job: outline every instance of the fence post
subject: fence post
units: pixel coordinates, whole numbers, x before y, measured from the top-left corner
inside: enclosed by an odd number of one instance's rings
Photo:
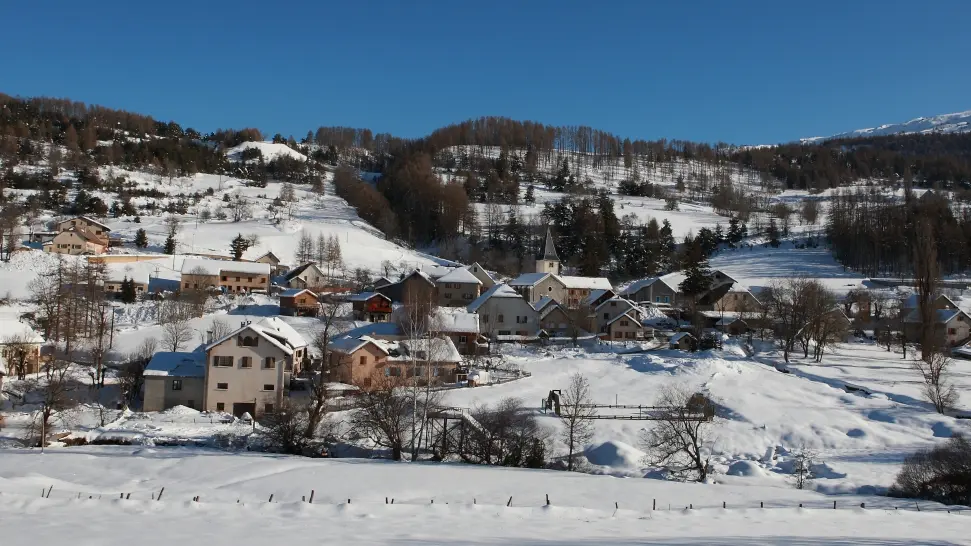
[[[160,501],[164,492],[164,487],[162,487],[158,496],[155,500]]]
[[[268,501],[270,503],[272,503],[274,495],[274,494],[271,493],[271,494]]]
[[[546,494],[546,505],[548,506],[550,505],[550,501],[549,496],[550,495]]]
[[[726,507],[726,501],[723,501],[723,509],[727,508]]]
[[[834,499],[833,504],[833,508],[835,511],[836,507],[836,502]]]
[[[762,501],[760,501],[760,508],[764,508],[764,502]]]
[[[312,489],[309,500],[309,503],[313,503],[314,496],[315,494],[315,490]]]
[[[653,499],[652,511],[655,510],[656,510],[656,499],[657,498]]]
[[[509,507],[511,505],[512,499],[514,497],[510,496],[506,506]]]
[[[862,503],[861,503],[860,507],[865,509],[865,502],[864,502]]]

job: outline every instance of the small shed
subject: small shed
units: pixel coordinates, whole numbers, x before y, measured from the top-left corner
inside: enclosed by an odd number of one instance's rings
[[[145,391],[143,411],[160,411],[181,405],[196,409],[203,409],[205,376],[205,352],[156,352],[144,371]]]
[[[715,327],[718,330],[729,335],[736,336],[743,335],[750,330],[748,325],[742,318],[725,316],[721,318],[716,322]]]
[[[669,349],[676,350],[695,351],[698,345],[697,340],[692,334],[687,332],[677,332],[669,340]]]

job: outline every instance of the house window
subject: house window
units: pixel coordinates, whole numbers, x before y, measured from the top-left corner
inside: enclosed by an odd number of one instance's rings
[[[549,288],[548,286],[548,291],[551,292],[552,292],[552,286],[550,286]]]
[[[609,313],[603,313],[603,319],[605,320],[609,320],[610,316],[609,317]]]
[[[242,346],[253,347],[258,347],[259,343],[259,336],[242,336],[238,338],[238,345]]]
[[[238,282],[240,282],[240,278],[238,275],[236,278],[235,276],[235,281]]]
[[[625,320],[621,320],[620,323],[621,326],[625,326],[625,327],[629,325],[629,321]]]
[[[616,307],[616,302],[612,301],[610,303],[611,308],[612,307]]]
[[[173,380],[172,383],[172,390],[175,391],[181,391],[182,389],[182,380]]]
[[[395,377],[400,377],[401,375],[401,369],[398,367],[389,367],[385,369],[385,374],[386,376]]]
[[[275,367],[275,357],[266,357],[264,360],[264,369],[274,369]]]
[[[245,357],[241,357],[240,360],[240,367],[243,368],[251,368],[252,366],[252,357],[247,356]]]
[[[498,335],[505,336],[511,335],[511,331],[507,330],[499,330],[498,333]]]
[[[622,335],[622,332],[618,331],[614,333],[614,338],[617,339],[621,339]]]
[[[440,368],[436,367],[434,368],[433,369],[433,376],[435,377],[439,377],[440,375]]]
[[[450,293],[445,293],[444,296],[445,299],[450,299],[452,298],[452,294]]]
[[[504,321],[504,315],[500,314],[499,314],[497,318],[497,319],[499,323],[503,323]]]
[[[227,276],[223,275],[225,276],[221,276],[221,280],[223,281],[227,281]]]
[[[228,383],[217,383],[216,389],[219,390],[228,390]]]
[[[216,410],[221,412],[225,410],[225,404],[221,402],[216,404]]]
[[[274,404],[270,403],[266,403],[264,407],[264,413],[272,414],[274,411]]]
[[[233,356],[213,356],[213,367],[233,367]]]
[[[486,314],[485,313],[482,317],[484,323],[488,324],[490,315]]]
[[[467,336],[463,335],[462,335],[460,336],[459,337],[459,342],[462,343],[467,343]]]
[[[184,288],[188,289],[190,284],[191,283],[186,282],[185,284],[184,282]]]
[[[956,333],[956,328],[948,328],[948,334],[951,335],[955,335]]]
[[[273,391],[275,386],[272,384],[264,384],[263,387],[263,391]]]
[[[664,296],[663,300],[665,304],[666,303],[670,303],[670,297],[668,296]]]
[[[253,282],[253,278],[252,277],[248,277],[248,282]]]
[[[362,366],[367,364],[367,356],[365,355],[359,357],[359,364],[362,365]]]

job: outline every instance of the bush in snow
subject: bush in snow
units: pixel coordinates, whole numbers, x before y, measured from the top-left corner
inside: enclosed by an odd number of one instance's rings
[[[955,435],[945,443],[928,450],[921,450],[907,457],[902,468],[889,492],[890,496],[926,499],[950,505],[956,504],[971,505],[971,441],[960,435]]]

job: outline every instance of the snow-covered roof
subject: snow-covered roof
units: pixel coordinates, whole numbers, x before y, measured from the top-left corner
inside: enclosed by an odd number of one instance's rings
[[[511,286],[534,286],[552,274],[548,273],[525,273],[507,283]]]
[[[98,226],[104,228],[107,232],[112,230],[106,225],[86,216],[77,216],[73,217],[58,222],[58,225],[72,220],[79,219]]]
[[[282,291],[280,294],[281,297],[294,297],[304,292],[309,292],[312,296],[317,297],[317,295],[312,291],[308,289],[292,288]]]
[[[356,302],[361,302],[369,300],[375,297],[379,297],[390,300],[387,296],[377,292],[362,292],[364,293],[353,294],[348,297],[348,301]]]
[[[155,260],[149,261],[111,264],[107,264],[106,273],[106,281],[113,282],[120,282],[126,278],[133,280],[139,284],[148,284],[151,272],[154,272],[161,265]]]
[[[598,299],[602,297],[609,292],[611,293],[614,291],[611,289],[593,289],[590,293],[583,301],[583,305],[591,305]]]
[[[0,313],[0,344],[4,344],[13,341],[25,341],[29,343],[38,344],[44,343],[44,339],[28,324],[20,320],[16,315],[8,313]]]
[[[634,316],[632,316],[630,310],[626,312],[618,315],[606,323],[610,325],[619,320],[623,318],[629,320],[635,324],[640,325],[639,319]]]
[[[532,304],[533,308],[539,312],[543,311],[549,304],[555,302],[553,298],[549,296],[542,296],[538,301]]]
[[[637,308],[636,304],[629,300],[625,298],[621,297],[615,297],[604,301],[593,310],[598,311],[605,306],[607,306],[612,302],[616,304],[628,306],[626,307],[631,308]]]
[[[308,346],[306,340],[291,326],[278,317],[266,317],[258,322],[245,325],[208,345],[207,350],[232,338],[247,330],[253,331],[289,355],[297,348]]]
[[[269,275],[271,269],[269,264],[250,262],[241,262],[190,258],[186,258],[183,262],[181,270],[181,274],[191,274],[195,271],[202,271],[207,275],[217,276],[224,272],[245,273]]]
[[[449,337],[430,337],[414,340],[404,340],[397,342],[399,349],[399,356],[392,356],[387,360],[410,360],[413,358],[427,359],[432,362],[439,362],[458,363],[462,362],[462,357],[452,341]]]
[[[479,318],[478,314],[470,312],[463,308],[440,307],[435,310],[435,315],[432,322],[434,331],[456,333],[479,332]]]
[[[716,321],[716,326],[727,326],[732,324],[738,321],[744,322],[742,319],[736,316],[725,316]]]
[[[163,352],[155,353],[144,371],[145,376],[193,377],[205,377],[205,363],[206,355],[202,352]]]
[[[658,277],[651,277],[649,278],[641,279],[633,282],[621,291],[621,295],[628,295],[633,294],[642,289],[648,287],[658,280]]]
[[[465,267],[461,267],[455,269],[444,275],[438,278],[438,282],[453,283],[478,284],[483,284],[480,280]]]
[[[499,281],[496,275],[495,275],[490,272],[480,264],[477,262],[467,267],[471,269],[471,270],[475,270],[480,271],[490,280],[494,283]]]
[[[935,312],[935,322],[939,324],[947,324],[957,316],[962,315],[966,318],[971,319],[971,317],[959,309],[937,309]],[[905,317],[905,322],[910,323],[921,323],[920,309],[914,309]]]
[[[682,339],[687,337],[693,339],[694,337],[690,333],[686,332],[679,332],[671,336],[669,340],[670,343],[677,343]]]
[[[549,316],[552,313],[558,309],[564,312],[563,307],[559,304],[553,301],[553,304],[545,306],[540,312],[540,319],[542,320]]]
[[[467,306],[467,310],[473,313],[477,311],[485,302],[494,297],[499,298],[522,298],[522,296],[506,284],[497,284],[485,292]]]
[[[592,289],[612,290],[612,286],[608,279],[601,277],[562,276],[558,276],[559,279],[567,289]]]

